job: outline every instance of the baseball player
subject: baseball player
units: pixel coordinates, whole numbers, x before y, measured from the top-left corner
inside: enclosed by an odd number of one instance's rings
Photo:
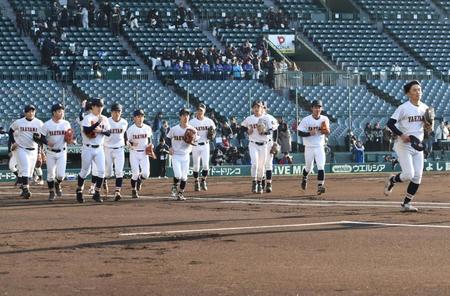
[[[35,117],[36,111],[36,107],[32,105],[27,105],[24,109],[25,116],[13,122],[10,128],[9,135],[11,139],[11,151],[17,150],[16,154],[19,172],[18,175],[21,176],[22,192],[20,196],[25,199],[30,199],[32,194],[29,189],[29,178],[32,176],[37,157],[38,145],[33,138],[33,134],[39,133],[43,125],[43,122]]]
[[[213,121],[209,118],[205,116],[206,107],[203,103],[199,104],[197,109],[196,116],[189,121],[189,125],[193,126],[197,131],[198,139],[195,146],[192,147],[193,171],[194,181],[194,190],[197,191],[203,190],[207,190],[206,178],[207,178],[209,169],[210,149],[209,140],[207,136],[209,128],[216,129],[216,126]],[[199,182],[199,178],[200,160],[202,163],[202,174],[201,183]]]
[[[323,105],[321,100],[314,100],[311,105],[312,114],[302,119],[297,129],[298,131],[298,135],[303,138],[303,142],[305,147],[305,166],[303,170],[303,175],[301,183],[301,188],[306,191],[307,185],[307,181],[308,175],[312,170],[314,162],[315,160],[318,170],[318,180],[317,195],[325,194],[325,188],[324,184],[325,180],[325,175],[324,168],[326,159],[325,148],[325,137],[329,134],[329,130],[325,132],[320,130],[324,122],[329,128],[329,120],[327,116],[321,115]]]
[[[133,112],[133,119],[134,123],[126,132],[126,136],[128,140],[130,148],[130,163],[132,174],[131,180],[132,198],[139,198],[138,194],[141,189],[142,182],[150,176],[150,164],[149,157],[145,151],[147,146],[152,139],[152,128],[148,125],[144,123],[144,118],[145,116],[143,110],[140,109]]]
[[[263,190],[265,187],[266,193],[272,193],[272,180],[273,162],[274,154],[272,153],[272,149],[274,145],[278,145],[277,141],[278,139],[278,128],[279,124],[277,119],[271,115],[267,113],[268,109],[267,102],[264,102],[264,113],[270,122],[272,127],[272,129],[268,131],[268,143],[266,147],[266,151],[265,174],[265,179],[263,179],[262,184]]]
[[[242,123],[241,126],[247,129],[247,132],[249,136],[249,150],[251,161],[252,190],[253,193],[263,193],[262,180],[264,176],[267,153],[267,146],[269,142],[269,135],[272,128],[271,122],[268,117],[265,116],[264,111],[264,102],[257,100],[252,103],[252,109],[253,115],[248,116]]]
[[[106,169],[106,178],[112,177],[114,173],[116,178],[114,200],[118,202],[121,198],[121,190],[123,181],[125,156],[124,150],[125,140],[125,136],[128,126],[128,122],[121,117],[122,113],[122,105],[115,103],[111,107],[111,115],[108,119],[111,135],[105,138],[105,145]],[[107,182],[105,178],[105,184]]]
[[[12,143],[13,145],[12,141],[13,137],[9,137],[8,142],[8,149],[9,153],[8,154],[10,158],[8,163],[10,171],[15,175],[16,179],[14,186],[18,186],[21,187],[21,176],[19,176],[18,162],[17,159],[17,150],[12,151],[11,149]]]
[[[411,203],[420,185],[422,176],[424,161],[424,156],[423,151],[418,151],[411,146],[412,135],[420,141],[424,139],[424,115],[428,106],[421,101],[422,93],[421,84],[417,81],[412,81],[404,85],[404,92],[409,100],[398,107],[388,121],[387,125],[397,137],[395,141],[393,149],[397,154],[402,171],[399,173],[390,177],[385,184],[384,192],[386,196],[390,195],[396,183],[409,181],[406,195],[401,206],[403,212],[418,212],[417,208],[412,206]]]
[[[196,129],[192,126],[189,125],[190,111],[184,108],[179,111],[179,124],[171,128],[167,135],[169,148],[169,152],[172,156],[172,163],[174,175],[172,190],[172,197],[177,198],[177,200],[185,200],[184,191],[186,185],[189,167],[189,163],[190,159],[189,155],[192,150],[192,146],[184,141],[184,136],[187,129],[193,130],[195,134],[197,134]],[[178,183],[180,184],[178,189]]]
[[[67,157],[67,145],[65,141],[65,134],[71,127],[70,123],[64,119],[65,107],[61,104],[58,103],[51,106],[52,118],[45,122],[41,130],[40,142],[47,144],[47,183],[49,191],[49,201],[53,201],[57,197],[62,197],[61,183],[65,176]]]
[[[105,158],[103,146],[105,136],[110,136],[110,126],[107,118],[100,113],[102,113],[104,104],[102,99],[93,99],[91,102],[91,109],[89,114],[85,116],[82,122],[82,141],[83,143],[81,157],[82,157],[81,166],[81,170],[78,176],[78,185],[76,191],[76,198],[79,203],[84,203],[83,193],[84,181],[89,172],[92,162],[95,163],[97,170],[97,174],[92,176],[96,178],[95,192],[92,197],[97,202],[103,202],[100,192],[105,174]]]

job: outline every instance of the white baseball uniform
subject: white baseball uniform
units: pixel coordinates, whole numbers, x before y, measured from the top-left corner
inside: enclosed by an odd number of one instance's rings
[[[130,164],[132,172],[132,180],[138,180],[140,175],[145,179],[149,177],[150,173],[150,165],[149,156],[145,154],[145,150],[149,142],[149,138],[151,144],[152,132],[152,128],[144,123],[141,127],[136,126],[136,124],[131,125],[126,132],[127,140],[132,144],[130,148]]]
[[[84,114],[82,111],[77,119],[77,123],[79,124],[81,131],[81,136],[83,141],[85,136],[85,135],[83,131],[83,127],[82,123],[85,116],[89,114],[90,113]],[[98,176],[98,172],[96,166],[94,162],[92,162],[91,165],[88,170],[87,175],[91,174],[90,173],[94,176]]]
[[[307,173],[310,173],[313,167],[314,161],[315,159],[317,166],[318,170],[324,170],[325,163],[326,159],[325,150],[325,135],[320,132],[320,127],[323,121],[326,121],[329,127],[329,121],[328,116],[322,115],[317,119],[310,115],[302,119],[297,129],[299,131],[305,132],[309,132],[313,130],[318,131],[315,135],[303,137],[303,141],[305,148],[305,169]]]
[[[124,136],[128,128],[128,124],[126,120],[121,117],[119,121],[115,122],[111,116],[108,120],[110,127],[110,136],[105,138],[104,146],[106,162],[106,177],[112,177],[115,171],[116,178],[123,178],[124,174],[123,170],[125,161],[125,155],[124,151],[125,141]]]
[[[92,163],[94,163],[97,169],[95,176],[102,178],[106,177],[105,176],[105,155],[103,147],[105,135],[101,133],[96,133],[96,138],[88,138],[84,132],[82,132],[82,139],[83,143],[82,152],[82,165],[81,170],[79,174],[81,178],[85,179],[89,172]],[[97,116],[91,113],[84,117],[82,123],[82,127],[89,127],[100,120],[101,120],[101,123],[98,127],[104,131],[110,130],[109,121],[105,116],[101,115]]]
[[[210,148],[209,141],[207,138],[208,128],[212,127],[212,128],[216,129],[216,125],[214,123],[210,118],[205,117],[201,120],[197,119],[199,118],[194,118],[189,121],[189,125],[193,126],[197,131],[198,138],[196,142],[196,146],[192,146],[193,172],[199,172],[200,166],[200,160],[202,163],[202,170],[209,170]]]
[[[173,151],[172,162],[174,177],[182,181],[186,181],[188,176],[189,164],[190,159],[189,155],[192,150],[192,145],[186,143],[183,139],[186,129],[191,129],[196,131],[194,127],[189,125],[188,124],[186,128],[182,128],[179,124],[170,129],[169,134],[168,132],[167,137],[171,139],[171,147]]]
[[[62,119],[57,122],[55,122],[52,118],[44,123],[43,128],[42,126],[41,134],[46,137],[47,141],[47,181],[51,182],[55,180],[55,176],[59,180],[63,180],[65,176],[66,167],[67,161],[67,145],[64,139],[65,132],[72,127],[69,122],[63,119]]]
[[[36,118],[28,120],[24,117],[13,122],[10,128],[14,131],[14,138],[15,142],[18,146],[16,149],[16,154],[19,172],[19,176],[26,177],[28,178],[33,176],[33,173],[37,158],[38,149],[38,145],[33,139],[33,133],[40,133],[43,125],[42,121]]]
[[[272,130],[272,125],[270,119],[264,115],[257,117],[255,115],[251,115],[244,120],[241,125],[247,128],[252,128],[253,132],[249,136],[249,151],[251,159],[251,176],[256,180],[262,180],[265,174],[265,166],[267,155],[267,146],[269,142],[269,136],[259,134],[257,127],[258,122],[261,118],[266,121],[266,125],[268,130]]]
[[[277,130],[279,125],[279,124],[276,118],[269,114],[265,114],[265,115],[269,120],[271,122],[272,128],[269,132],[271,133],[268,137],[269,144],[266,147],[266,154],[265,170],[268,171],[272,171],[273,169],[273,161],[274,155],[270,152],[273,145],[274,144],[273,139],[273,131]]]
[[[423,124],[423,120],[425,112],[428,106],[420,101],[419,106],[413,105],[409,100],[399,106],[395,111],[391,117],[397,121],[395,125],[401,132],[407,135],[412,135],[422,141],[424,137]],[[396,151],[402,171],[399,178],[403,181],[412,181],[413,183],[420,184],[423,172],[424,158],[423,151],[418,151],[411,147],[410,143],[404,143],[400,137],[397,137],[393,149]]]

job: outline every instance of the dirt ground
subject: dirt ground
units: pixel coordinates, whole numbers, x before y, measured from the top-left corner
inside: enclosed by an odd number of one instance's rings
[[[85,204],[75,203],[74,182],[63,183],[64,198],[48,203],[46,187],[32,186],[32,200],[21,200],[12,184],[0,184],[0,295],[448,295],[450,288],[450,201],[449,174],[426,174],[416,198],[417,213],[400,213],[400,204],[408,184],[397,184],[391,197],[383,196],[384,175],[348,176],[326,176],[327,192],[319,199],[315,194],[315,179],[311,178],[307,192],[300,190],[298,177],[275,177],[274,193],[260,195],[250,194],[250,178],[210,178],[207,192],[194,193],[190,182],[186,194],[190,199],[180,203],[169,198],[170,180],[146,180],[139,200],[130,200],[128,180],[123,192],[126,197],[118,203],[109,199],[102,204],[94,203],[88,196]]]

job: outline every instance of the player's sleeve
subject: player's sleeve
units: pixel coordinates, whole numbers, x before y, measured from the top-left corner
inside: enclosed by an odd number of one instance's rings
[[[403,134],[396,126],[396,123],[402,118],[403,114],[402,106],[398,107],[394,113],[388,121],[386,125],[395,135],[400,136]]]
[[[391,119],[393,119],[397,121],[401,120],[401,119],[403,115],[403,110],[402,106],[404,105],[399,106],[397,109],[396,109],[391,117]]]
[[[10,130],[13,130],[13,132],[17,130],[18,129],[18,125],[17,120],[13,122],[10,127]]]

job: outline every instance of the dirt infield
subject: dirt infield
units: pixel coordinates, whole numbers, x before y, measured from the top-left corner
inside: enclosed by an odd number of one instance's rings
[[[273,194],[251,195],[249,178],[210,178],[208,192],[193,193],[192,183],[188,183],[187,201],[179,202],[168,199],[171,180],[146,180],[141,199],[132,200],[127,196],[120,203],[110,200],[98,205],[88,198],[86,204],[76,204],[74,194],[75,182],[65,182],[64,187],[65,198],[49,203],[45,187],[32,187],[32,200],[21,200],[12,184],[1,184],[0,196],[0,295],[448,295],[450,288],[448,277],[450,273],[450,178],[448,174],[433,175],[426,173],[415,202],[420,213],[401,213],[399,206],[407,185],[397,184],[391,197],[385,197],[382,192],[385,176],[326,176],[327,193],[319,200],[315,195],[315,179],[311,178],[307,193],[299,189],[298,178],[286,177],[275,178]],[[128,180],[123,193],[129,194]]]

